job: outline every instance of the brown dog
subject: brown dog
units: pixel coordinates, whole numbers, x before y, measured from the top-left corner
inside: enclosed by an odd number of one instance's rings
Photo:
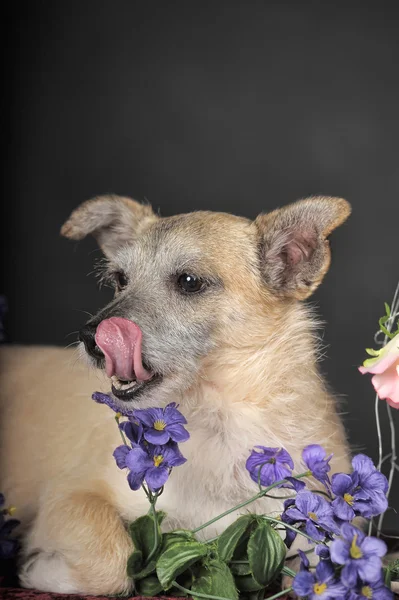
[[[344,199],[313,197],[260,216],[254,221],[221,213],[199,212],[167,218],[157,217],[150,208],[127,198],[108,196],[86,202],[73,213],[62,229],[63,235],[76,240],[94,234],[107,259],[105,277],[115,283],[114,300],[87,323],[81,334],[81,349],[98,371],[76,361],[72,349],[11,347],[2,349],[2,432],[0,488],[17,508],[26,532],[21,579],[22,585],[51,591],[102,594],[128,592],[132,582],[126,577],[126,561],[132,547],[125,523],[149,510],[143,493],[129,490],[125,473],[116,468],[112,454],[120,439],[111,411],[89,400],[93,390],[110,391],[110,382],[103,372],[104,356],[98,345],[98,326],[115,316],[134,322],[125,332],[108,330],[107,367],[115,400],[133,407],[161,406],[176,400],[187,419],[191,438],[182,448],[188,462],[173,472],[158,505],[167,513],[166,527],[193,528],[249,497],[257,489],[244,468],[250,449],[257,444],[288,449],[299,469],[302,447],[317,442],[333,453],[333,471],[348,469],[348,449],[333,398],[326,390],[316,365],[317,348],[311,311],[302,302],[318,287],[330,264],[329,234],[347,219],[351,209]],[[281,500],[261,499],[252,510],[266,513],[281,512]],[[233,514],[205,530],[205,536],[214,537],[237,516]],[[127,353],[130,368],[123,365],[120,349]]]

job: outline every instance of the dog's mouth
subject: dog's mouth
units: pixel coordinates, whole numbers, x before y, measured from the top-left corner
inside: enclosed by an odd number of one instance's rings
[[[97,328],[95,339],[97,345],[104,356],[106,373],[111,381],[111,389],[113,394],[117,399],[125,401],[137,400],[144,390],[159,383],[163,376],[156,373],[143,361],[142,350],[142,332],[138,325],[126,319],[118,317],[112,317],[101,322]]]
[[[111,378],[111,390],[113,395],[120,400],[125,401],[130,401],[139,399],[140,394],[147,388],[156,385],[161,381],[162,377],[161,375],[153,374],[153,377],[145,382],[134,379],[128,381],[121,379],[114,374]]]

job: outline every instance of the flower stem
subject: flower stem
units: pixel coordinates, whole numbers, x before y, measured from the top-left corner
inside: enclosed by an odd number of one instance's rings
[[[195,592],[195,593],[188,589],[182,586],[175,581],[173,581],[172,585],[182,591],[187,595],[190,597],[195,596],[195,597],[207,599],[212,600],[231,600],[231,599],[223,597],[204,594],[197,592]]]
[[[151,506],[151,511],[153,516],[154,522],[154,545],[148,557],[146,562],[148,565],[150,561],[155,554],[157,550],[159,542],[158,520],[156,510],[155,508],[157,499],[157,495],[156,495],[152,497]]]
[[[287,561],[288,559],[289,561],[300,556],[299,553],[298,553],[291,555],[287,557]],[[313,547],[305,551],[302,551],[304,555],[305,554],[309,554],[315,551],[315,547]]]
[[[127,441],[122,430],[121,430],[119,426],[120,420],[120,413],[117,413],[114,418],[117,424],[120,435],[121,435],[122,441],[124,445],[128,445],[127,442]]]
[[[264,489],[254,496],[247,500],[226,511],[202,525],[192,530],[193,533],[196,533],[205,528],[209,526],[215,522],[236,511],[261,498],[265,496],[270,490],[284,483],[287,480],[283,479],[278,481]],[[300,479],[309,476],[311,472],[307,471],[299,475],[293,477],[296,479]]]
[[[272,596],[268,597],[268,600],[274,600],[290,593],[294,589],[291,587],[288,588],[283,590]]]
[[[262,518],[267,521],[279,524],[286,528],[290,529],[298,534],[299,534],[306,538],[310,541],[314,542],[316,544],[323,543],[325,542],[319,542],[307,534],[291,525],[288,524],[278,519],[265,515],[261,515],[261,519]]]
[[[391,407],[387,404],[386,406],[389,420],[391,435],[391,448],[392,450],[390,464],[390,471],[388,479],[388,485],[387,498],[389,496],[392,486],[396,465],[396,458],[397,460],[396,451],[396,438],[395,425],[393,419]],[[382,513],[379,518],[377,528],[377,537],[380,537],[381,532],[385,513]]]
[[[388,498],[392,485],[396,465],[396,438],[395,427],[392,415],[391,407],[387,403],[387,410],[391,433],[391,448],[392,452],[391,457],[391,465],[389,477],[389,485],[387,494]],[[387,329],[382,332],[386,334],[382,344],[383,348],[387,344],[394,325],[394,320],[398,312],[399,306],[399,281],[395,290],[390,310],[391,317],[387,322]],[[379,415],[379,397],[376,393],[375,404],[376,421],[379,446],[379,455],[378,470],[381,470],[382,462],[382,442],[381,429]],[[379,516],[376,535],[379,539],[382,527],[384,518],[384,513]],[[370,520],[369,527],[369,536],[371,533],[373,520]]]
[[[282,569],[282,574],[287,575],[291,577],[295,577],[297,573],[288,567],[284,566]]]

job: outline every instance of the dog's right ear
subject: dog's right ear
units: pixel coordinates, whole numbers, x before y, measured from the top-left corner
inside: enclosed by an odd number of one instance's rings
[[[61,228],[61,235],[74,240],[80,240],[90,234],[95,238],[106,256],[110,257],[123,245],[130,242],[147,225],[158,218],[149,205],[143,205],[129,198],[112,195],[96,197],[81,204],[71,215]]]

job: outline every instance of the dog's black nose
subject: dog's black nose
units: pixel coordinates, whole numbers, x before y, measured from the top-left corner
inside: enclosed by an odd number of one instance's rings
[[[79,340],[84,343],[85,348],[87,353],[91,356],[96,359],[103,359],[104,355],[96,343],[95,338],[96,328],[98,327],[88,324],[87,324],[79,331]]]

